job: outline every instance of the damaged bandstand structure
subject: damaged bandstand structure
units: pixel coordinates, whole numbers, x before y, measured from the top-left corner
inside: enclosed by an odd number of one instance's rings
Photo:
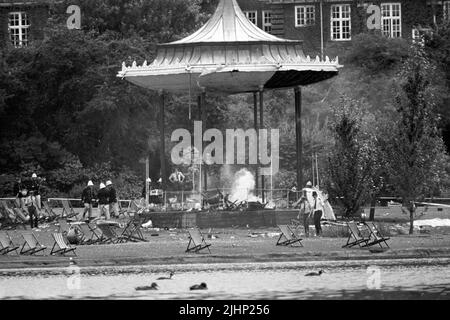
[[[162,186],[164,190],[167,183],[167,176],[164,156],[165,152],[164,131],[164,98],[167,93],[192,94],[198,97],[199,117],[202,122],[204,132],[206,125],[207,106],[205,101],[207,94],[222,94],[229,95],[245,93],[253,94],[254,108],[254,129],[264,128],[264,92],[268,90],[291,89],[295,91],[295,109],[297,164],[297,186],[303,186],[302,167],[302,130],[301,123],[302,101],[302,87],[329,79],[337,75],[340,67],[338,58],[334,59],[305,56],[302,47],[302,41],[283,39],[265,32],[249,21],[239,7],[236,0],[220,0],[218,7],[207,23],[195,33],[183,39],[169,43],[158,45],[156,56],[153,62],[139,65],[135,62],[129,67],[124,62],[118,76],[132,83],[159,93],[159,113]],[[265,189],[265,179],[256,171],[256,188]],[[207,190],[207,171],[205,167],[202,171],[202,190]],[[262,196],[264,203],[264,192]]]

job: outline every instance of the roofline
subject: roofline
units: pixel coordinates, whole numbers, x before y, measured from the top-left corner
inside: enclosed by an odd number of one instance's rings
[[[49,5],[62,3],[64,2],[60,0],[58,1],[54,0],[40,1],[14,1],[12,0],[8,2],[0,2],[0,7],[5,7],[24,6],[49,6]]]
[[[232,45],[260,45],[258,44],[275,45],[295,44],[299,45],[303,44],[303,40],[286,40],[284,41],[227,41],[207,42],[203,42],[181,43],[171,43],[157,44],[157,47],[182,47],[203,46],[209,46]]]

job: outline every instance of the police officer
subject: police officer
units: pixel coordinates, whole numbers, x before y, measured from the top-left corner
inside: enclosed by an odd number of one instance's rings
[[[86,214],[87,212],[89,221],[92,217],[93,199],[94,201],[95,197],[94,185],[92,181],[89,181],[86,187],[82,192],[82,196],[81,199],[84,205],[83,218],[84,219]]]
[[[118,217],[119,216],[119,212],[117,194],[116,189],[115,189],[111,180],[109,180],[106,182],[106,186],[109,192],[109,211],[114,217]]]
[[[29,190],[32,194],[32,199],[34,203],[34,205],[38,213],[41,211],[41,197],[40,193],[41,183],[41,179],[39,178],[38,177],[36,173],[33,173],[31,178]]]
[[[109,191],[103,183],[100,183],[100,190],[99,190],[97,195],[98,201],[99,214],[100,218],[104,213],[107,220],[111,219],[110,218],[109,209]]]

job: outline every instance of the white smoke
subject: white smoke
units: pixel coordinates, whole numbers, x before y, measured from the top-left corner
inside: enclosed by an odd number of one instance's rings
[[[253,193],[255,188],[255,179],[253,174],[249,171],[244,168],[235,173],[233,182],[232,189],[229,200],[233,202],[237,201],[237,203],[244,201],[255,201],[256,198]]]

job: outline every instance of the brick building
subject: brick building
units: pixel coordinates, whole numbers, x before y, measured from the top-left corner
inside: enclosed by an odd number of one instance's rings
[[[261,28],[275,35],[290,39],[304,40],[304,51],[309,54],[319,54],[323,46],[324,53],[331,56],[341,53],[351,42],[355,35],[365,32],[370,32],[367,26],[368,18],[372,15],[367,13],[368,6],[372,4],[377,5],[380,9],[381,17],[381,33],[391,38],[400,37],[411,40],[416,39],[432,25],[450,17],[450,1],[428,0],[376,0],[372,1],[362,0],[238,0],[240,6],[250,20],[255,23]]]
[[[0,47],[9,46],[14,46],[16,47],[25,46],[33,40],[41,39],[44,37],[43,30],[49,16],[49,7],[52,2],[51,0],[0,0]]]
[[[323,48],[325,54],[332,56],[338,54],[348,46],[354,36],[362,32],[368,32],[367,23],[368,16],[367,8],[370,3],[380,6],[382,15],[381,32],[390,37],[402,37],[410,40],[435,22],[450,18],[450,0],[292,0],[237,0],[242,9],[250,20],[255,23],[262,29],[280,37],[304,40],[304,51],[311,55],[319,54]],[[50,5],[59,1],[53,0],[0,0],[0,47],[5,45],[18,47],[25,46],[31,41],[43,38],[43,28],[49,16]]]

